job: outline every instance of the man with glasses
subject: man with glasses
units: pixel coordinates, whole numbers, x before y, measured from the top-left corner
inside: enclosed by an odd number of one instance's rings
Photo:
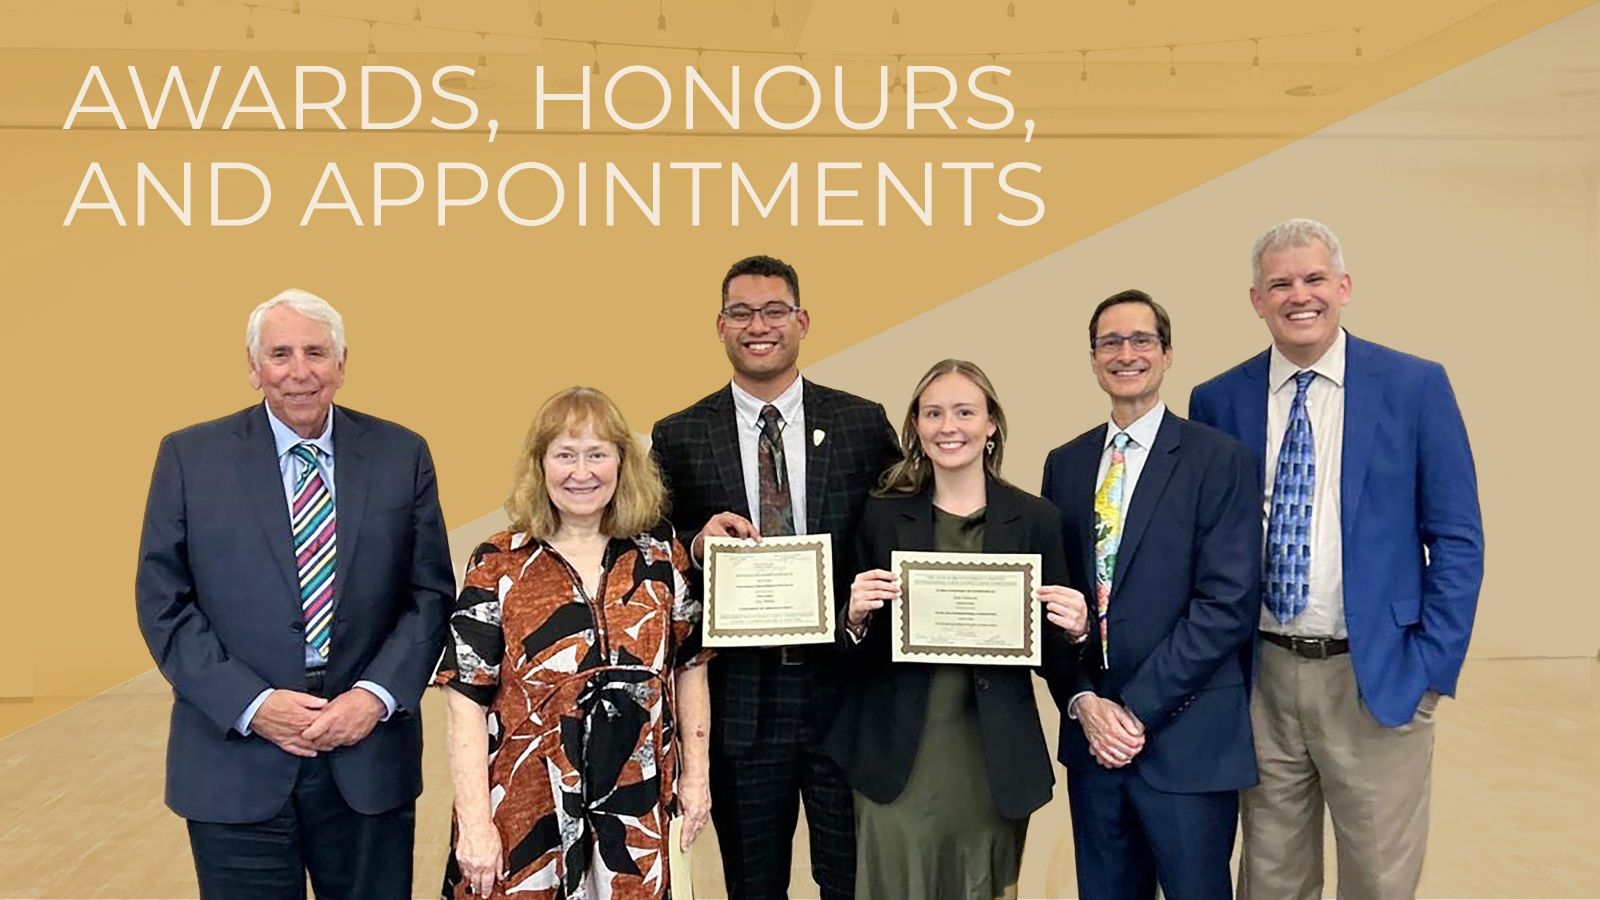
[[[881,405],[802,379],[797,364],[799,345],[809,331],[810,313],[801,307],[797,272],[786,263],[765,255],[737,261],[725,275],[716,327],[734,371],[731,384],[655,425],[652,446],[671,494],[673,523],[699,563],[705,536],[753,537],[819,533],[832,534],[836,600],[846,599],[855,570],[850,559],[853,531],[868,493],[901,450]],[[710,664],[712,715],[712,813],[731,899],[787,897],[792,844],[802,799],[809,825],[812,872],[824,899],[853,897],[855,847],[851,788],[822,747],[843,687],[831,647],[811,645],[720,650]]]
[[[1244,794],[1240,897],[1293,900],[1322,897],[1324,805],[1331,814],[1338,847],[1338,896],[1359,899],[1416,896],[1426,846],[1434,715],[1439,696],[1453,694],[1469,641],[1483,570],[1483,539],[1473,458],[1460,411],[1443,367],[1351,336],[1339,324],[1352,287],[1337,238],[1322,223],[1298,218],[1275,226],[1253,246],[1251,303],[1274,339],[1271,348],[1194,389],[1190,414],[1241,438],[1254,455],[1255,481],[1266,497],[1259,514],[1266,522],[1264,597],[1252,712],[1262,783]]]
[[[1256,781],[1244,677],[1249,644],[1259,612],[1259,498],[1248,450],[1225,434],[1174,416],[1159,399],[1160,385],[1172,361],[1170,320],[1162,307],[1141,290],[1112,295],[1096,307],[1089,324],[1091,369],[1111,401],[1111,420],[1051,452],[1046,461],[1041,494],[1060,508],[1068,556],[1069,585],[1091,598],[1092,624],[1076,665],[1052,666],[1046,678],[1062,712],[1058,758],[1066,766],[1080,896],[1087,898],[1148,898],[1159,884],[1167,897],[1224,899],[1231,895],[1230,863],[1240,791]]]

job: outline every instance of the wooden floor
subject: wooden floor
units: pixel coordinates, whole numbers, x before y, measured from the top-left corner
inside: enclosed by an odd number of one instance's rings
[[[1589,660],[1469,661],[1460,687],[1463,699],[1443,705],[1438,722],[1432,839],[1421,892],[1424,897],[1600,897],[1600,663]],[[27,898],[195,897],[196,891],[183,823],[162,806],[163,749],[170,694],[160,675],[153,671],[0,740],[0,897]],[[425,792],[419,804],[415,864],[417,897],[436,896],[448,832],[449,788],[439,698],[431,695],[424,706],[428,724]],[[1055,799],[1032,819],[1019,894],[1023,898],[1075,896],[1071,842],[1062,783]],[[697,896],[724,897],[714,840],[703,839],[694,850]],[[804,834],[797,838],[794,897],[816,897],[816,888],[806,875]],[[1040,694],[1048,732],[1054,734],[1055,710]],[[0,719],[25,712],[0,702]]]

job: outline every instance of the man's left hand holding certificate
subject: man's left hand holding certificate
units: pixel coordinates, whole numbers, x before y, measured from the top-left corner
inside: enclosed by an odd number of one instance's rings
[[[740,538],[707,537],[704,542],[705,568],[705,604],[703,642],[707,647],[774,646],[833,642],[834,634],[831,536],[826,533],[764,538],[758,542]]]

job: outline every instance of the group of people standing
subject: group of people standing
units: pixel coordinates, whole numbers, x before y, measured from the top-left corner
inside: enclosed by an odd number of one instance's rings
[[[1008,421],[994,384],[974,362],[941,360],[919,380],[897,435],[881,405],[802,378],[797,357],[812,322],[794,268],[766,255],[739,260],[724,277],[716,326],[733,370],[729,385],[656,424],[647,450],[603,392],[570,387],[542,404],[521,447],[506,508],[510,526],[473,550],[456,600],[431,459],[419,435],[331,403],[345,371],[344,323],[321,298],[290,290],[258,306],[247,324],[249,374],[266,403],[167,436],[157,454],[135,585],[140,627],[174,694],[166,801],[187,822],[203,897],[303,897],[307,872],[318,897],[410,897],[415,798],[421,792],[421,695],[430,678],[444,688],[455,799],[445,897],[668,898],[670,835],[684,849],[713,822],[732,898],[785,898],[800,807],[805,806],[812,873],[825,899],[1014,897],[1029,817],[1049,800],[1055,780],[1031,680],[1041,675],[1062,713],[1057,755],[1067,775],[1080,896],[1098,898],[1320,897],[1324,807],[1335,822],[1341,897],[1413,896],[1425,851],[1435,704],[1455,691],[1481,583],[1483,543],[1472,453],[1443,367],[1348,335],[1339,318],[1352,290],[1337,238],[1320,223],[1294,219],[1270,229],[1253,247],[1251,302],[1273,336],[1271,348],[1194,389],[1186,421],[1166,408],[1159,389],[1173,358],[1173,323],[1156,299],[1132,289],[1104,299],[1088,318],[1088,361],[1110,404],[1109,420],[1049,453],[1037,497],[1002,476]],[[893,550],[1038,554],[1045,628],[1040,668],[893,663],[887,611],[903,594],[888,562]],[[700,639],[704,538],[831,534],[839,626],[834,644],[707,650]],[[1242,820],[1243,857],[1236,887],[1229,859]]]

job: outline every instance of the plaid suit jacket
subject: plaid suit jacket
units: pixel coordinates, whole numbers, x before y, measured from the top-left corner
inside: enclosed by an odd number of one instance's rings
[[[881,405],[807,380],[803,382],[802,399],[806,431],[806,532],[832,534],[836,603],[843,607],[857,569],[851,555],[854,534],[866,497],[886,468],[901,457],[897,437]],[[670,520],[685,542],[690,541],[713,515],[728,510],[751,519],[743,478],[732,389],[726,387],[655,424],[652,434],[652,453],[660,466],[671,500]],[[724,753],[735,755],[752,745],[760,716],[761,676],[759,649],[721,649],[711,663],[710,680],[714,732]],[[826,734],[841,688],[832,658],[813,668],[813,709],[828,712],[830,720],[815,723],[817,739]],[[832,648],[818,646],[817,654],[832,654]]]

